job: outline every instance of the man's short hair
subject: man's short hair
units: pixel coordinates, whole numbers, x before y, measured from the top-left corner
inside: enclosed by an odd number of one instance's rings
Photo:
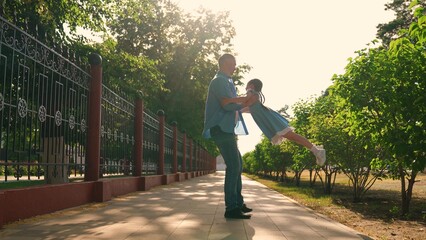
[[[226,53],[224,54],[220,57],[218,61],[219,63],[219,67],[223,66],[223,65],[227,60],[231,59],[235,59],[235,58],[232,54]]]

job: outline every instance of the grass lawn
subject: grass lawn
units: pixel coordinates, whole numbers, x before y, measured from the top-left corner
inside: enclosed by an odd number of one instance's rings
[[[309,187],[309,174],[307,171],[302,176],[302,180],[299,187],[296,187],[294,182],[278,182],[252,175],[245,175],[275,190],[318,212],[323,214],[358,231],[376,239],[425,239],[426,233],[426,174],[420,174],[415,178],[419,181],[414,184],[412,200],[410,206],[410,213],[406,216],[400,218],[400,207],[401,203],[400,184],[399,180],[386,179],[381,181],[379,179],[366,194],[361,202],[357,203],[353,203],[352,190],[347,176],[343,174],[338,175],[336,179],[336,184],[331,195],[324,194],[321,184],[318,179],[314,187]]]
[[[12,189],[28,187],[40,185],[45,185],[44,180],[19,180],[21,181],[16,181],[0,182],[0,189]]]

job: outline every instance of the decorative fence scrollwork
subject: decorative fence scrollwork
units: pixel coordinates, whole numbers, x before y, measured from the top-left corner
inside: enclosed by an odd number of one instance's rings
[[[97,132],[98,127],[87,129],[92,123],[91,119],[98,119],[89,110],[89,100],[95,91],[90,91],[90,85],[99,79],[84,70],[90,65],[78,59],[78,63],[70,59],[76,59],[75,55],[66,50],[55,51],[0,16],[0,181],[18,180],[22,179],[31,180],[43,179],[48,183],[67,183],[70,177],[92,176],[93,170],[99,166],[99,176],[95,173],[96,178],[119,175],[124,176],[132,175],[134,176],[206,170],[201,168],[212,158],[199,152],[205,150],[177,130],[176,126],[171,126],[164,123],[164,114],[161,119],[147,109],[141,109],[138,115],[141,123],[135,122],[137,109],[133,101],[122,93],[118,94],[103,84],[100,95],[101,103],[94,111],[100,110],[101,115],[100,132],[93,135],[100,141],[99,155],[88,160],[88,154],[92,139],[87,139],[94,128]],[[136,128],[143,130],[137,137],[141,140],[136,141]],[[135,155],[141,156],[137,161]]]
[[[81,174],[84,169],[86,142],[85,127],[75,128],[84,123],[87,117],[87,106],[88,86],[90,75],[74,63],[59,54],[34,38],[0,17],[0,107],[1,129],[0,171],[7,182],[9,175],[18,180],[22,178],[29,179],[46,177],[51,182],[65,182],[71,174]]]

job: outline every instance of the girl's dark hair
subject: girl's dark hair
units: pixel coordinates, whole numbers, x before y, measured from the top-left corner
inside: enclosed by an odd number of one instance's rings
[[[247,85],[252,84],[254,86],[254,90],[259,93],[260,98],[260,102],[263,104],[265,101],[265,97],[262,92],[262,90],[263,84],[261,80],[257,79],[254,79],[250,80],[247,84]]]

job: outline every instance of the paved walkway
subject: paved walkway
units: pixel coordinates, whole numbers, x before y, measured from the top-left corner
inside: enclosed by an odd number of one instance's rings
[[[248,220],[228,220],[223,217],[224,213],[223,188],[224,172],[212,174],[168,185],[157,187],[145,192],[139,192],[116,198],[108,202],[91,204],[6,225],[0,231],[0,240],[50,239],[105,239],[122,240],[147,239],[151,240],[164,239],[176,240],[207,239],[240,240],[253,239],[270,240],[299,239],[303,240],[332,239],[346,240],[357,239],[371,239],[343,225],[316,213],[299,205],[292,200],[272,190],[257,182],[243,177],[243,195],[248,206],[253,208],[252,218]]]

